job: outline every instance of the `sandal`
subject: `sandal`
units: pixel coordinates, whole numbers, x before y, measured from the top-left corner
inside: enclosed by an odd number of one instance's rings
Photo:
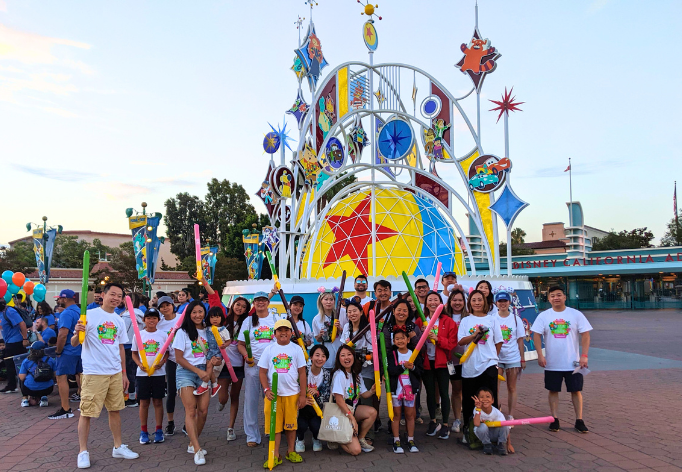
[[[289,452],[285,458],[285,459],[293,463],[299,463],[303,462],[303,459],[300,454],[299,454],[295,452]]]
[[[273,468],[277,466],[282,464],[283,462],[281,458],[275,457],[274,461],[274,465]],[[266,460],[263,466],[266,469],[268,469],[268,460]]]

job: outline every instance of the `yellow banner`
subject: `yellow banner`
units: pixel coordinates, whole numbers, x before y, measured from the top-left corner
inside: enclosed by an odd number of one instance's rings
[[[134,229],[140,227],[145,226],[147,222],[147,216],[145,215],[135,215],[137,216],[133,216],[129,217],[129,229]]]

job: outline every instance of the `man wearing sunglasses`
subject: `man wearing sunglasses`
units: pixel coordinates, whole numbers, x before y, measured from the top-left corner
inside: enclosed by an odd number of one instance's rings
[[[355,278],[354,285],[355,292],[354,297],[358,297],[361,305],[363,306],[373,300],[373,298],[367,294],[368,282],[367,278],[364,274],[360,274]]]

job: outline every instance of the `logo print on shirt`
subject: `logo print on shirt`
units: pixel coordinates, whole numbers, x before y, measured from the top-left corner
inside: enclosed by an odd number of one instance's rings
[[[110,321],[109,321],[97,326],[97,334],[102,344],[114,344],[117,334],[117,328],[115,324]]]
[[[508,327],[505,325],[501,325],[501,330],[503,338],[504,343],[506,344],[510,341],[512,334],[512,329]]]
[[[288,373],[291,367],[292,357],[291,357],[284,353],[282,353],[272,359],[272,362],[275,368],[277,373]]]
[[[549,327],[552,334],[555,338],[566,338],[570,331],[570,322],[562,319],[558,319],[549,323]]]
[[[205,357],[203,346],[205,346],[207,341],[206,340],[202,338],[198,338],[197,341],[191,341],[192,353],[195,358]],[[201,344],[198,342],[201,341]]]
[[[143,343],[143,349],[147,356],[155,356],[157,353],[159,349],[160,343],[157,341],[153,339],[149,339]]]
[[[257,326],[253,331],[254,338],[259,342],[270,342],[274,336],[274,332],[271,327],[267,326]]]
[[[486,344],[487,341],[489,336],[489,331],[482,336],[482,337],[478,344]],[[469,330],[469,334],[472,335],[476,332],[477,328],[480,326],[483,328],[487,328],[486,327],[482,325],[476,325]]]

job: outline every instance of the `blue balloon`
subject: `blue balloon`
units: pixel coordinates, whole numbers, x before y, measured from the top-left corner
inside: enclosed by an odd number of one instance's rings
[[[13,271],[7,270],[2,273],[2,279],[4,279],[7,283],[9,286],[12,282]]]
[[[34,288],[33,295],[33,299],[37,301],[38,302],[42,301],[45,299],[46,291],[46,287],[42,284],[36,284]]]
[[[12,295],[9,291],[7,291],[4,296],[4,301],[7,303],[9,303],[11,299]]]
[[[35,292],[32,299],[38,303],[39,303],[45,300],[45,296],[41,294],[42,295],[36,295]]]
[[[18,287],[12,283],[8,285],[8,292],[12,294],[13,295],[18,293],[21,289],[21,287]]]

